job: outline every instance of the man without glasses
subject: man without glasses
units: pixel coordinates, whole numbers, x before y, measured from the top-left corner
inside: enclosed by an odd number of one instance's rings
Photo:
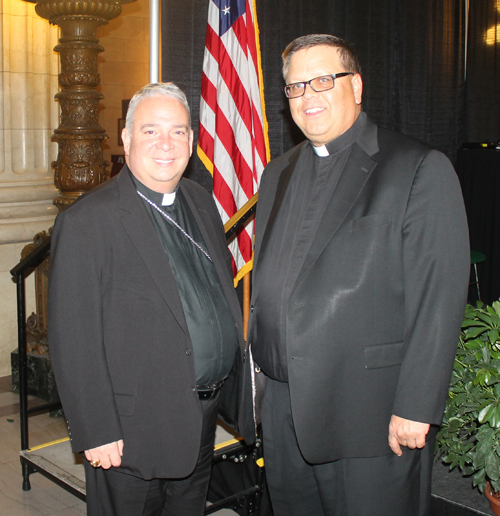
[[[49,292],[50,348],[56,379],[75,452],[84,452],[88,514],[112,516],[190,516],[203,515],[210,473],[217,415],[220,411],[231,424],[236,419],[233,397],[237,395],[230,370],[237,369],[243,353],[239,305],[233,287],[230,258],[221,222],[213,200],[202,187],[182,177],[192,152],[193,141],[188,104],[184,93],[172,83],[146,85],[131,100],[123,133],[126,164],[118,176],[90,191],[57,217],[52,238],[52,261]]]

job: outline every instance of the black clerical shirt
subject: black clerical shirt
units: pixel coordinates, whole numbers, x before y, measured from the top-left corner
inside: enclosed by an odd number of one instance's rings
[[[302,149],[286,189],[285,195],[273,226],[265,258],[257,264],[255,273],[260,275],[260,288],[258,297],[255,301],[258,306],[255,323],[258,328],[258,340],[252,343],[252,352],[254,360],[269,377],[281,381],[288,381],[286,334],[286,313],[290,294],[293,287],[292,278],[297,278],[298,269],[302,264],[309,250],[326,208],[330,201],[341,174],[350,155],[353,144],[361,133],[366,123],[366,115],[362,112],[351,128],[336,139],[326,145],[328,156],[317,156],[311,143],[306,144]]]
[[[145,206],[149,213],[169,261],[182,304],[193,348],[197,384],[205,386],[224,379],[228,376],[234,362],[238,341],[234,322],[216,270],[212,262],[177,228],[153,207],[144,201]],[[208,251],[200,230],[181,190],[177,189],[174,202],[169,206],[162,206],[163,194],[152,191],[132,176],[137,189],[177,222],[204,250]],[[168,334],[164,339],[168,342]]]

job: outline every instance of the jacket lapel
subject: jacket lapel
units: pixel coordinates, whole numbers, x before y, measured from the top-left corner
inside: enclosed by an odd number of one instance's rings
[[[321,218],[320,223],[314,236],[309,251],[305,255],[304,261],[298,272],[298,276],[294,284],[298,283],[324,250],[328,243],[333,237],[350,211],[377,164],[356,142],[353,148],[336,187],[331,200]]]
[[[364,130],[353,147],[350,155],[342,172],[331,199],[322,216],[308,251],[304,255],[304,262],[294,271],[296,278],[290,278],[291,285],[295,285],[301,280],[323,251],[335,234],[350,211],[376,166],[377,162],[371,157],[379,151],[376,125],[368,119]]]
[[[165,302],[169,307],[173,315],[185,333],[189,336],[187,325],[177,287],[166,256],[160,241],[142,200],[137,194],[128,167],[124,166],[118,178],[118,182],[120,195],[119,206],[122,212],[121,222],[130,239],[142,258],[145,265],[157,286]]]

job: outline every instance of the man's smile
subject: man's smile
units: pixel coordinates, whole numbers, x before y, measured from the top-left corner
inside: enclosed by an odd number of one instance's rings
[[[325,108],[319,107],[315,107],[307,109],[304,111],[306,115],[313,115],[317,113],[322,112],[326,109]]]
[[[175,160],[173,159],[169,159],[169,160],[157,158],[153,158],[153,160],[157,163],[161,165],[167,165],[173,162]]]

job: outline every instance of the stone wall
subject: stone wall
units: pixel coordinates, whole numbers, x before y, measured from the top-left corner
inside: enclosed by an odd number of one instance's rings
[[[19,0],[0,0],[1,35],[0,44],[0,157],[0,377],[10,375],[10,354],[17,346],[16,289],[9,272],[20,260],[21,251],[26,244],[31,243],[35,234],[52,226],[57,211],[51,201],[58,194],[53,184],[53,171],[50,164],[57,158],[57,145],[50,142],[52,132],[59,124],[59,107],[53,96],[58,92],[59,55],[52,50],[58,42],[58,29],[36,15],[33,4]],[[148,82],[149,22],[149,0],[138,0],[123,6],[123,13],[108,25],[99,28],[97,35],[105,50],[99,57],[98,68],[101,78],[99,89],[106,97],[100,104],[100,125],[106,129],[109,139],[105,141],[103,151],[105,159],[111,162],[111,154],[123,154],[123,148],[118,145],[118,120],[121,116],[122,99],[128,99],[143,85]],[[34,284],[33,275],[27,279],[27,315],[35,310]]]

